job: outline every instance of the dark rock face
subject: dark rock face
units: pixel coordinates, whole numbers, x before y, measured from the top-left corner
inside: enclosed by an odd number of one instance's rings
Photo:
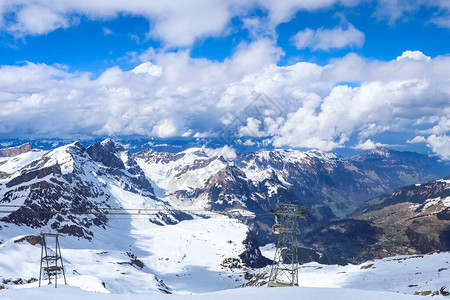
[[[244,252],[239,255],[239,256],[241,260],[246,266],[254,268],[259,268],[264,267],[271,263],[271,260],[268,259],[262,255],[257,242],[251,235],[252,234],[247,234],[246,238],[243,242],[245,248]]]
[[[450,226],[447,226],[447,228],[443,230],[441,234],[439,236],[439,241],[441,245],[443,251],[450,251]]]
[[[160,226],[169,225],[173,225],[177,224],[182,221],[188,220],[192,220],[193,219],[192,215],[179,211],[171,211],[169,210],[165,212],[157,212],[153,217],[149,219],[149,221],[155,224]]]
[[[12,157],[17,156],[24,153],[32,151],[31,147],[29,143],[27,143],[20,146],[9,148],[0,149],[0,157]]]
[[[61,171],[59,167],[57,166],[49,166],[51,167],[46,167],[22,173],[21,176],[13,178],[13,179],[6,184],[6,187],[9,188],[20,184],[29,182],[33,180],[36,180],[41,179],[49,175],[54,174],[61,175]]]
[[[95,161],[99,162],[108,167],[123,169],[125,168],[124,163],[114,154],[116,149],[111,143],[107,143],[106,146],[99,142],[87,148],[87,152],[91,158]]]
[[[440,220],[445,220],[449,221],[450,219],[450,211],[449,207],[448,207],[443,210],[437,213],[437,218]]]
[[[14,243],[22,243],[26,241],[32,245],[34,245],[38,244],[42,246],[43,244],[43,240],[42,236],[38,235],[28,235],[26,236],[21,238],[14,241]]]
[[[145,176],[144,172],[140,168],[130,153],[126,152],[123,146],[109,139],[108,139],[100,143],[100,142],[90,146],[86,150],[87,154],[91,157],[93,161],[102,163],[106,168],[105,172],[114,175],[115,179],[120,182],[124,189],[131,192],[154,198],[154,191],[152,185]],[[135,176],[129,176],[123,171],[126,171]]]

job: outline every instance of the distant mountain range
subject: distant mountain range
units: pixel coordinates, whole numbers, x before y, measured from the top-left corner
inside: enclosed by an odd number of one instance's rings
[[[270,235],[270,227],[273,223],[273,216],[267,213],[278,202],[296,203],[303,204],[310,208],[313,223],[320,221],[324,222],[341,219],[350,214],[363,202],[378,195],[392,191],[396,188],[410,184],[427,181],[448,175],[449,165],[435,158],[415,153],[393,151],[383,148],[374,149],[348,159],[339,156],[333,153],[314,150],[304,152],[293,150],[280,150],[249,152],[235,156],[226,149],[215,151],[199,148],[194,148],[175,154],[148,149],[135,154],[136,160],[148,177],[154,182],[157,189],[161,189],[165,193],[158,195],[173,203],[184,206],[199,205],[209,210],[224,212],[235,212],[240,219],[250,226],[251,232],[261,245],[273,241],[273,235]],[[241,210],[253,213],[249,219],[245,213],[238,215]]]
[[[328,223],[324,226],[317,226],[306,234],[305,243],[317,252],[304,250],[304,260],[321,260],[325,262],[360,262],[370,259],[381,258],[395,254],[423,254],[435,251],[450,251],[450,176],[443,179],[421,184],[412,185],[397,189],[392,193],[379,196],[361,204],[349,218]]]
[[[307,257],[321,256],[324,261],[327,255],[332,261],[352,261],[398,253],[421,252],[448,248],[448,202],[429,199],[445,199],[448,188],[448,181],[432,181],[449,175],[449,164],[432,157],[415,153],[393,151],[383,148],[377,148],[346,159],[332,152],[287,150],[262,150],[238,154],[228,147],[214,149],[204,148],[191,148],[177,153],[161,152],[148,148],[136,153],[129,152],[120,144],[109,139],[86,147],[77,142],[50,150],[32,150],[29,145],[0,149],[0,206],[14,212],[0,215],[0,229],[7,224],[37,228],[47,228],[71,235],[88,239],[95,238],[94,229],[108,230],[109,217],[117,215],[143,214],[151,222],[162,226],[174,224],[210,212],[225,214],[246,224],[249,229],[246,241],[247,251],[257,253],[253,256],[244,253],[242,257],[255,257],[247,264],[262,264],[257,247],[276,240],[269,230],[275,220],[269,212],[277,202],[306,204],[313,219],[303,237],[306,247],[303,254]],[[398,190],[396,188],[430,181],[426,185],[414,185]],[[429,219],[440,226],[431,226]],[[433,211],[432,217],[423,217]]]

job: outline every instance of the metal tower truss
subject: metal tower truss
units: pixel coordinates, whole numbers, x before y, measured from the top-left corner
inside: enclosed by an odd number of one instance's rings
[[[299,231],[298,228],[299,218],[303,218],[309,221],[310,219],[309,215],[305,212],[306,208],[305,206],[292,204],[280,204],[278,203],[275,211],[271,210],[270,212],[274,214],[276,222],[272,228],[273,233],[279,236],[276,248],[274,259],[269,278],[268,287],[298,286],[298,274],[299,264],[298,259],[297,240]]]
[[[48,284],[52,284],[51,279],[53,276],[55,284],[55,289],[57,286],[58,275],[62,274],[64,279],[64,283],[67,284],[65,274],[61,251],[58,238],[60,234],[41,233],[42,240],[41,257],[40,264],[39,285],[40,288],[41,284],[41,279],[46,276],[48,280]]]

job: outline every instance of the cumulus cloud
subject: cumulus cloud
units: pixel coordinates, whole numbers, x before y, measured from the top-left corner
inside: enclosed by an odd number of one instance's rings
[[[231,24],[232,18],[240,18],[252,34],[256,34],[258,38],[272,34],[277,26],[292,19],[298,11],[312,11],[337,5],[352,7],[361,4],[363,0],[295,0],[283,1],[261,0],[242,1],[238,0],[200,0],[194,1],[176,0],[172,1],[106,0],[93,1],[87,0],[72,1],[66,0],[3,0],[0,4],[0,30],[6,31],[20,37],[30,35],[45,34],[60,28],[64,28],[77,25],[81,19],[99,20],[112,19],[119,15],[138,16],[146,18],[150,21],[150,36],[162,40],[167,47],[191,46],[195,41],[206,37],[226,35]],[[354,46],[359,47],[364,41],[364,35],[350,24],[348,28],[321,29],[315,31],[307,30],[297,37],[299,47],[303,47],[304,40],[313,39],[312,43],[319,49],[340,48],[347,46]],[[445,1],[436,1],[377,0],[378,6],[375,16],[388,19],[391,23],[401,18],[407,13],[416,12],[422,5],[440,9],[443,13],[435,17],[431,21],[439,25],[448,27],[449,8]],[[256,20],[251,17],[256,8],[267,13],[267,18]]]
[[[188,1],[184,0],[162,1],[122,0],[80,0],[76,1],[66,0],[1,0],[0,5],[0,30],[9,32],[20,37],[31,35],[45,34],[60,28],[64,28],[77,25],[82,19],[97,20],[113,19],[119,15],[138,16],[148,19],[151,24],[149,33],[152,37],[162,40],[167,47],[180,46],[189,46],[199,39],[214,36],[221,36],[227,33],[233,18],[240,18],[252,34],[256,34],[258,38],[272,34],[277,26],[292,19],[298,11],[313,11],[337,5],[353,7],[365,2],[361,0],[289,0],[285,1],[259,0],[242,1],[238,0],[204,0]],[[419,11],[421,7],[429,7],[440,12],[429,21],[443,27],[449,27],[450,8],[446,0],[377,0],[377,8],[374,14],[378,18],[387,20],[392,24],[408,15]],[[335,28],[333,33],[325,30],[321,32],[312,32],[327,40],[322,43],[318,43],[318,47],[339,48],[344,44],[358,46],[363,42],[361,32],[354,28],[349,29]],[[267,18],[257,21],[252,17],[252,13],[257,9],[267,13]],[[332,33],[335,37],[327,37]],[[312,33],[308,30],[305,35]]]
[[[350,24],[347,24],[347,28],[337,27],[330,29],[321,28],[314,30],[308,28],[299,32],[292,37],[292,41],[297,48],[298,49],[312,48],[314,50],[323,50],[336,49],[348,47],[362,47],[365,38],[364,33],[360,31]]]
[[[426,138],[423,136],[417,136],[412,139],[407,141],[407,143],[426,143],[428,147],[430,147],[434,153],[435,153],[439,154],[442,158],[447,160],[450,159],[450,136],[446,134],[436,135],[437,134],[432,134]]]
[[[327,65],[323,75],[325,79],[332,81],[340,80],[345,81],[352,82],[356,81],[361,82],[381,81],[385,82],[397,80],[411,80],[419,78],[425,78],[423,74],[429,74],[434,80],[448,76],[448,70],[443,69],[450,67],[448,58],[445,56],[437,57],[430,61],[426,55],[419,51],[405,51],[398,59],[390,61],[376,61],[378,60],[369,61],[353,53],[351,53],[340,59],[333,60]],[[415,59],[411,58],[413,52]]]
[[[132,71],[125,71],[117,67],[110,68],[97,78],[92,78],[90,74],[70,71],[64,66],[28,63],[18,66],[0,66],[0,134],[5,137],[30,134],[34,135],[55,136],[79,134],[116,135],[142,135],[163,137],[180,136],[219,136],[230,125],[236,138],[244,140],[253,136],[269,141],[275,146],[303,147],[330,150],[339,147],[353,147],[364,148],[376,146],[376,134],[387,131],[404,132],[420,136],[409,142],[425,141],[441,157],[448,158],[450,122],[450,91],[447,84],[450,79],[450,57],[444,56],[425,60],[405,59],[386,61],[374,61],[352,54],[323,66],[312,63],[300,62],[287,66],[276,66],[282,51],[267,38],[250,43],[241,44],[231,57],[221,62],[200,58],[193,58],[185,51],[153,53],[151,62],[140,63]],[[271,100],[253,109],[248,107],[262,92]],[[341,83],[349,80],[360,82],[359,86],[348,86]],[[351,72],[354,65],[360,66]],[[255,61],[247,62],[251,57]]]
[[[400,20],[405,21],[409,21],[415,13],[419,12],[421,9],[426,8],[434,10],[434,16],[429,20],[439,26],[450,28],[450,6],[449,1],[445,0],[377,0],[377,6],[374,15],[376,18],[388,20],[389,24],[393,25]]]
[[[249,118],[248,118],[246,123],[245,126],[241,126],[239,129],[238,134],[239,136],[256,137],[260,137],[265,135],[265,132],[260,131],[260,129],[262,122],[259,120],[252,117],[251,117]]]
[[[412,139],[410,140],[407,140],[407,143],[421,143],[426,142],[426,140],[424,136],[417,136]]]
[[[161,67],[155,65],[150,62],[145,62],[135,67],[132,71],[133,73],[140,74],[146,74],[152,76],[159,77],[162,75],[162,71],[163,71]]]
[[[427,138],[427,143],[429,147],[431,147],[433,152],[438,154],[444,159],[450,159],[450,136],[448,135],[435,135],[433,134]]]
[[[370,138],[363,143],[360,143],[353,148],[357,149],[368,150],[377,148],[378,147],[387,147],[388,145],[377,142],[373,142]]]
[[[152,133],[156,136],[164,138],[174,136],[177,132],[177,130],[172,120],[169,120],[165,119],[163,120],[153,127]]]
[[[418,61],[423,61],[427,62],[431,60],[431,57],[425,55],[420,51],[411,51],[407,50],[409,51],[404,51],[401,56],[399,56],[395,59],[398,61],[404,59],[410,59]]]
[[[33,6],[26,6],[17,12],[16,16],[17,20],[15,24],[11,26],[10,30],[14,32],[23,32],[25,31],[32,35],[45,34],[57,28],[66,28],[70,25],[70,20],[62,15],[54,11],[52,8],[44,6],[38,5]]]
[[[151,23],[150,35],[163,41],[167,47],[191,45],[198,39],[226,34],[232,18],[237,17],[247,19],[255,9],[267,10],[268,16],[266,21],[256,24],[247,23],[251,31],[272,31],[277,25],[290,19],[300,10],[314,10],[340,3],[344,5],[352,5],[350,0],[316,0],[312,1],[296,0],[277,2],[262,0],[241,1],[237,0],[207,0],[187,1],[183,0],[165,1],[121,0],[98,1],[82,0],[77,1],[61,0],[3,0],[0,20],[7,16],[9,22],[0,22],[0,30],[5,30],[17,36],[44,34],[58,29],[76,25],[81,17],[93,20],[102,20],[116,18],[119,14],[146,17]]]

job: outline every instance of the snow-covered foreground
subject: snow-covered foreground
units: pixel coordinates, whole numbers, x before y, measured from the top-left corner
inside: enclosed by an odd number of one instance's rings
[[[60,238],[61,247],[68,284],[79,287],[88,291],[112,293],[159,293],[163,289],[169,289],[177,293],[209,292],[232,288],[241,283],[242,275],[220,265],[225,258],[235,257],[244,250],[242,244],[247,228],[237,220],[221,216],[206,218],[197,218],[169,226],[160,226],[150,223],[147,219],[133,218],[131,228],[125,226],[124,220],[114,220],[109,231],[96,231],[96,239],[91,242],[66,235]],[[16,280],[20,278],[25,281],[39,277],[39,263],[41,248],[40,244],[32,245],[25,241],[17,243],[25,234],[38,234],[37,230],[32,230],[10,224],[3,232],[23,234],[19,236],[11,236],[0,245],[0,287],[3,280]],[[142,263],[143,267],[133,263],[131,254]],[[14,285],[9,281],[4,287],[10,288]]]
[[[174,299],[186,300],[195,299],[212,299],[216,300],[241,299],[251,300],[274,299],[301,299],[328,300],[331,298],[334,300],[380,300],[378,299],[389,300],[417,299],[417,296],[406,295],[387,292],[367,291],[363,290],[339,288],[307,288],[303,287],[293,288],[266,288],[268,287],[232,289],[218,292],[190,295],[173,295],[149,294],[145,295],[127,294],[106,294],[89,292],[70,286],[61,286],[55,289],[51,285],[39,288],[23,289],[5,290],[0,292],[1,299],[22,299],[45,300],[53,299],[76,300],[82,299],[89,300],[113,300],[134,299],[132,300],[157,299],[167,300]]]
[[[404,294],[413,294],[417,292],[429,291],[434,292],[439,290],[443,287],[449,287],[445,290],[450,291],[450,253],[445,252],[427,255],[397,256],[374,261],[370,261],[359,265],[348,265],[344,266],[328,265],[323,265],[316,263],[310,263],[302,266],[299,273],[300,281],[300,286],[311,287],[346,288],[379,291],[386,291]]]
[[[160,241],[173,256],[164,256],[165,252],[160,252],[152,246],[152,239],[143,239],[142,243],[154,254],[143,258],[146,267],[140,268],[128,263],[130,258],[122,251],[110,249],[80,249],[75,239],[65,237],[65,246],[62,250],[66,269],[67,286],[60,279],[57,289],[45,282],[42,287],[38,287],[38,282],[23,284],[11,284],[20,277],[25,281],[38,276],[40,245],[31,245],[26,242],[14,243],[18,238],[12,238],[0,245],[0,275],[2,280],[11,280],[0,293],[0,299],[84,299],[88,300],[143,299],[277,299],[335,299],[384,299],[417,299],[414,293],[432,293],[450,285],[450,253],[446,252],[427,255],[399,256],[364,263],[360,265],[349,265],[343,266],[309,263],[302,265],[299,274],[300,287],[288,288],[249,287],[243,288],[233,288],[245,282],[243,273],[264,274],[269,272],[270,267],[254,270],[212,268],[219,262],[211,261],[221,257],[238,246],[231,240],[243,238],[239,236],[233,236],[232,231],[223,233],[215,238],[202,229],[200,225],[220,226],[212,229],[219,229],[224,220],[205,219],[181,222],[182,227],[163,226],[162,229],[179,231],[178,235],[168,232],[161,231]],[[222,253],[207,254],[218,250],[201,243],[203,239],[215,244],[228,238],[233,242],[223,245]],[[193,245],[184,245],[185,250],[176,248],[179,243],[188,237]],[[264,247],[263,252],[269,256],[272,252],[270,247]],[[161,291],[169,286],[172,295],[166,295]],[[164,241],[163,237],[164,233],[175,239],[171,241]],[[185,253],[182,258],[176,255]],[[162,279],[167,286],[160,284]],[[204,266],[198,263],[204,260]],[[82,242],[83,246],[90,245]],[[192,249],[191,253],[185,249]],[[436,297],[446,298],[440,295]]]

